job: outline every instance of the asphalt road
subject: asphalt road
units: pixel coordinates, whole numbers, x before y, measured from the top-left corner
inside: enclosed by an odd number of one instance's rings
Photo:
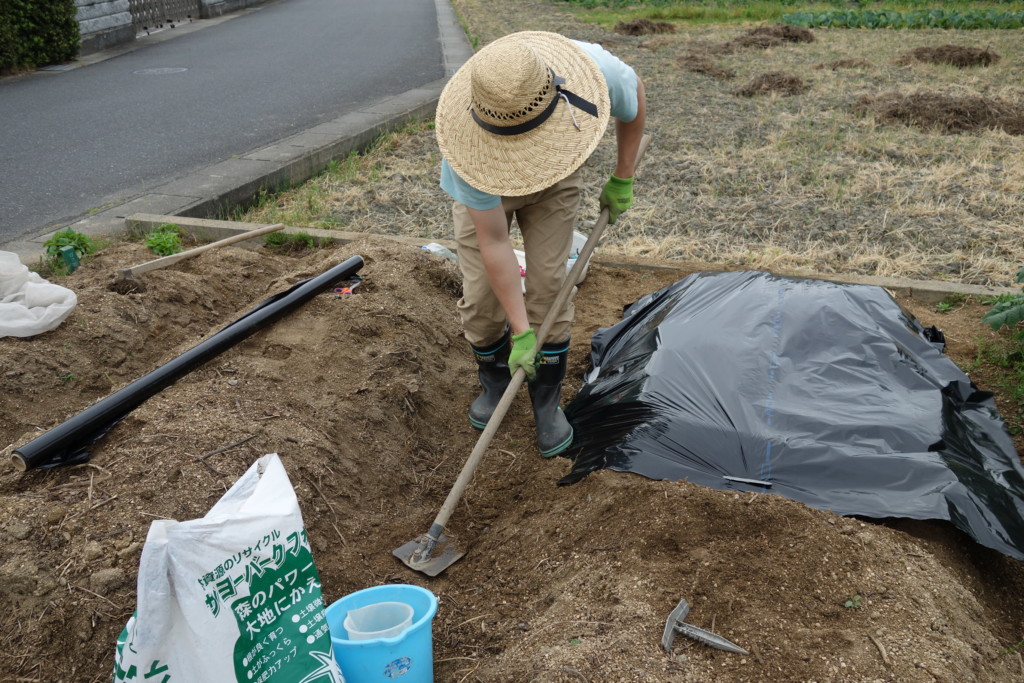
[[[434,2],[419,0],[278,0],[206,28],[70,71],[41,72],[0,82],[0,243],[69,223],[95,209],[142,194],[150,188],[205,166],[247,152],[379,100],[444,77]]]

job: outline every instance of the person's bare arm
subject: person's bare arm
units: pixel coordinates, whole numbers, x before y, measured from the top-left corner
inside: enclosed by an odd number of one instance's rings
[[[614,176],[625,179],[634,177],[639,148],[644,132],[646,117],[646,104],[645,89],[642,81],[638,76],[637,83],[637,90],[638,104],[636,117],[629,122],[616,121],[617,162]]]
[[[469,209],[469,214],[475,227],[483,261],[491,287],[505,311],[510,323],[513,334],[519,334],[530,327],[522,291],[518,265],[509,236],[509,225],[503,209],[500,205],[491,209],[481,210]]]

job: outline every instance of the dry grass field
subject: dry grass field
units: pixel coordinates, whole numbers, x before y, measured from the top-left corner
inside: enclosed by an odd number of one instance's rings
[[[454,5],[470,36],[481,45],[515,30],[549,30],[602,44],[635,67],[647,86],[652,145],[637,184],[637,203],[624,220],[606,234],[600,253],[812,273],[856,273],[1008,286],[1024,261],[1024,46],[1019,31],[877,30],[813,29],[810,41],[749,39],[756,26],[681,28],[675,33],[626,36],[577,19],[566,4],[542,1],[455,0]],[[387,139],[366,155],[279,197],[266,198],[245,220],[434,238],[450,237],[450,206],[436,182],[440,159],[429,121]],[[588,190],[582,223],[596,219],[596,197],[614,161],[612,132],[585,167]],[[945,46],[987,54],[976,67],[927,62],[921,56]]]

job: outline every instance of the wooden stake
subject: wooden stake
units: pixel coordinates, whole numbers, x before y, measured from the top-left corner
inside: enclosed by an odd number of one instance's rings
[[[285,225],[280,223],[237,234],[218,241],[189,250],[163,257],[128,268],[119,270],[121,278],[129,280],[139,274],[171,265],[185,259],[193,257],[205,251],[217,248],[256,237],[283,229]]]

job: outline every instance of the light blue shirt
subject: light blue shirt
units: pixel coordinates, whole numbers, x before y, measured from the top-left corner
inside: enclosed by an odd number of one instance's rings
[[[637,75],[631,67],[599,45],[578,41],[573,41],[595,61],[604,76],[608,86],[611,116],[623,122],[631,122],[638,114]],[[475,189],[460,177],[452,168],[446,159],[442,159],[440,187],[454,199],[472,209],[483,210],[494,208],[500,204],[501,197]]]

